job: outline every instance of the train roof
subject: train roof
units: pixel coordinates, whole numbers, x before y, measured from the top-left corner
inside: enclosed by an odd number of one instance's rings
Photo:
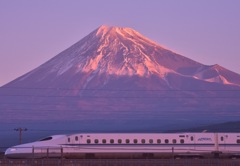
[[[170,135],[186,135],[201,134],[216,134],[214,133],[223,134],[239,134],[240,136],[240,133],[227,133],[219,132],[221,133],[215,132],[180,132],[178,133],[77,133],[67,134],[67,136],[81,135],[85,136],[83,135],[92,135],[90,136],[97,135],[97,136],[104,135],[157,135],[161,134]]]

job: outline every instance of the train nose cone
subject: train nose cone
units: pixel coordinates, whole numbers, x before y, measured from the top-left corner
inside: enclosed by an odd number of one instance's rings
[[[9,148],[5,151],[5,155],[8,159],[9,158],[13,157],[17,149],[15,148]]]

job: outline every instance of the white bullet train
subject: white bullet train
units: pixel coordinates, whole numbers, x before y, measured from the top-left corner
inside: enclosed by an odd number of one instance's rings
[[[44,158],[53,157],[76,158],[170,158],[168,157],[182,158],[189,157],[187,158],[220,157],[240,157],[240,133],[78,133],[80,134],[62,135],[54,135],[35,142],[18,145],[7,149],[4,155],[9,158]]]

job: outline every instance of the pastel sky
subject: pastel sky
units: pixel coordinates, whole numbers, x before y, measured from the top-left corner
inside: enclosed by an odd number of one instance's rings
[[[0,86],[1,86],[35,68],[45,62],[87,35],[102,24],[113,26],[128,27],[135,29],[147,37],[164,46],[182,55],[207,65],[218,64],[239,74],[240,71],[240,0],[0,0]]]

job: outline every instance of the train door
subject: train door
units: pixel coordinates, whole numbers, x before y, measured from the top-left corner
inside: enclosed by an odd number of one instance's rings
[[[67,144],[71,146],[67,149],[70,150],[70,149],[76,151],[74,150],[78,150],[80,146],[79,147],[80,143],[80,139],[81,140],[79,135],[70,135],[72,136],[68,136],[67,139]]]
[[[218,141],[219,145],[220,151],[225,151],[226,149],[226,143],[228,136],[224,134],[221,134],[219,137],[219,143]]]
[[[68,136],[66,141],[68,141],[65,143],[73,145],[81,143],[80,142],[80,137],[77,135],[70,135],[72,136]]]
[[[190,150],[195,150],[196,146],[195,142],[196,144],[195,138],[195,134],[190,134],[189,133],[188,138],[189,145],[190,147],[189,146]]]
[[[72,144],[72,137],[70,136],[68,136],[66,142],[68,144]]]
[[[81,141],[82,139],[80,138],[83,138],[79,135],[75,135],[73,139],[74,139],[73,142],[75,150],[79,150]]]
[[[214,133],[214,151],[217,152],[219,151],[219,138],[218,133]]]

